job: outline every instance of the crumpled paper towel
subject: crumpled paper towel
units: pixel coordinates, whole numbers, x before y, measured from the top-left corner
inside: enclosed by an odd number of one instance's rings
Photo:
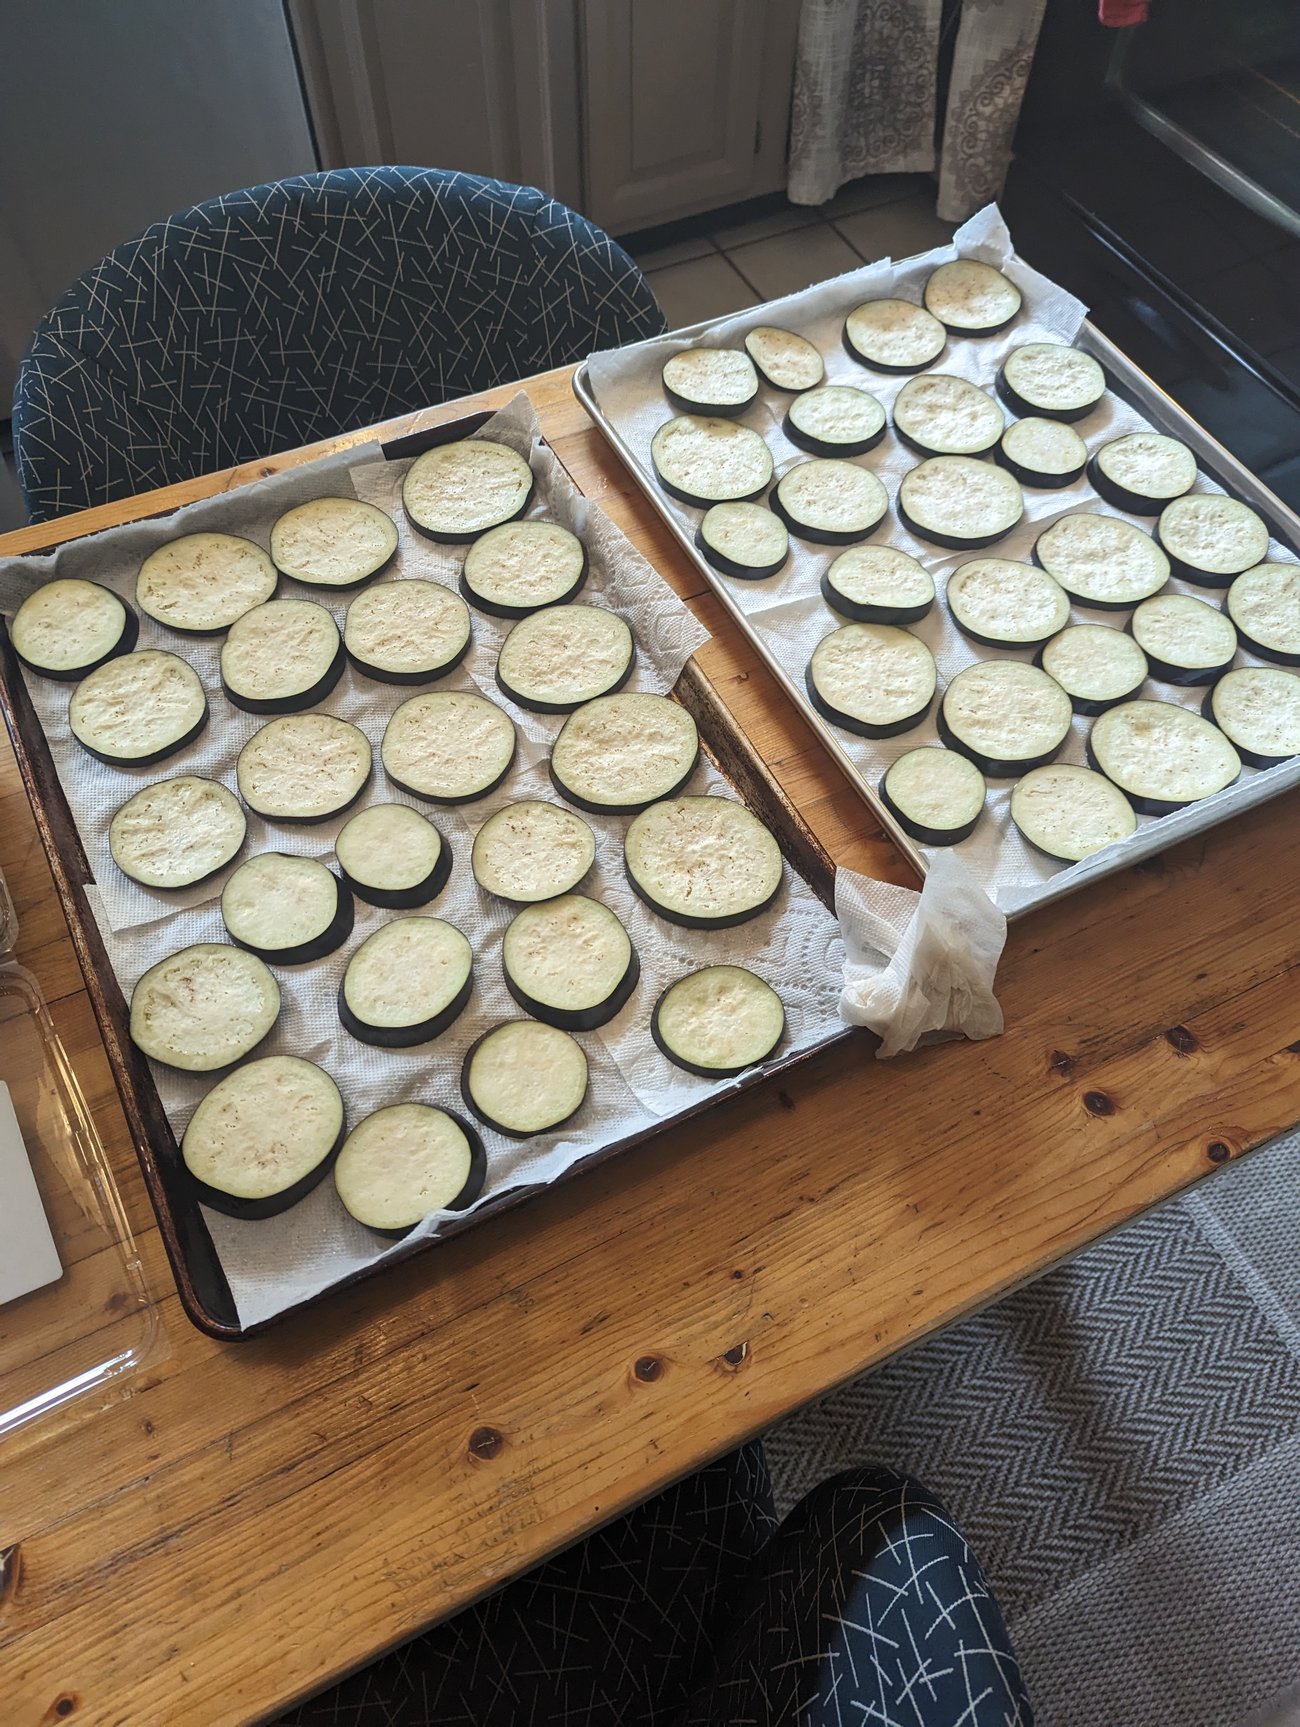
[[[882,1039],[876,1057],[881,1060],[915,1048],[920,1041],[939,1041],[935,1034],[985,1040],[1003,1032],[1003,1014],[992,988],[1007,933],[1006,917],[985,893],[969,868],[949,852],[936,853],[919,892],[840,868],[835,879],[835,907],[845,944],[840,1014],[847,1024],[868,1027]]]

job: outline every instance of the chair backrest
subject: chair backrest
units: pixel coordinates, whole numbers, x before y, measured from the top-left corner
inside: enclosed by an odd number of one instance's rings
[[[637,265],[600,229],[539,191],[466,174],[412,167],[337,170],[287,179],[207,201],[153,225],[83,275],[41,321],[20,370],[12,418],[17,470],[30,515],[38,521],[310,441],[574,360],[592,350],[658,334],[665,320]]]

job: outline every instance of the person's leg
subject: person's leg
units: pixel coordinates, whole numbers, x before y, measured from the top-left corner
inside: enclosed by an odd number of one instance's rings
[[[662,1727],[674,1721],[710,1656],[712,1622],[734,1597],[776,1524],[762,1445],[751,1444],[700,1471],[503,1589],[287,1714],[279,1727]]]
[[[682,1727],[837,1727],[870,1722],[885,1727],[1032,1727],[1032,1713],[1006,1629],[977,1561],[944,1508],[921,1485],[891,1471],[863,1469],[829,1480],[802,1500],[769,1543],[726,1633],[719,1638],[713,1671],[692,1697]]]

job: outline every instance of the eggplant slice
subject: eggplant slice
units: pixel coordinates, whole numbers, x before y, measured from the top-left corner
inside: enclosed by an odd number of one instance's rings
[[[232,861],[246,843],[247,819],[238,799],[219,782],[193,775],[184,775],[144,787],[125,802],[112,817],[108,838],[110,854],[121,872],[144,887],[170,891],[193,887],[212,877]]]
[[[663,365],[661,374],[664,390],[671,404],[679,413],[712,416],[735,416],[745,411],[756,399],[759,387],[758,373],[748,353],[736,349],[697,347],[683,350],[671,356]]]
[[[1042,489],[1061,488],[1071,485],[1081,477],[1087,465],[1087,447],[1080,435],[1067,423],[1039,417],[1014,420],[1003,433],[995,458],[1025,486]]]
[[[350,818],[335,839],[335,857],[344,880],[356,896],[369,904],[386,909],[413,910],[430,902],[440,893],[451,875],[452,851],[437,828],[423,814],[404,804],[384,803],[370,806]]]
[[[334,617],[323,607],[307,600],[272,600],[245,613],[231,625],[220,651],[220,673],[223,692],[231,703],[245,712],[279,714],[302,712],[323,700],[336,687],[347,661]]]
[[[427,801],[448,804],[466,803],[487,795],[507,777],[515,758],[517,736],[513,722],[500,706],[477,693],[457,690],[428,693],[408,699],[391,715],[382,742],[381,757],[385,771],[395,786]]]
[[[916,537],[949,550],[978,549],[1001,540],[1016,527],[1024,514],[1024,498],[1018,481],[1004,469],[977,459],[955,456],[930,457],[905,475],[900,485],[898,503],[900,520]]]
[[[313,712],[276,718],[260,729],[243,747],[235,764],[238,789],[247,807],[269,820],[294,824],[323,822],[341,814],[360,797],[370,779],[373,766],[371,744],[357,726],[328,714]]]
[[[1169,558],[1147,532],[1119,518],[1091,512],[1079,512],[1060,517],[1039,535],[1034,545],[1034,560],[1058,581],[1070,597],[1085,606],[1103,610],[1127,610],[1164,589],[1170,574]]]
[[[396,553],[400,537],[395,523],[383,510],[367,502],[347,497],[325,497],[314,499],[290,509],[278,518],[271,530],[270,554],[280,573],[307,586],[337,590],[356,588],[384,569]]]
[[[142,563],[136,581],[136,603],[141,613],[183,634],[219,635],[247,611],[273,598],[280,577],[272,558],[251,540],[230,534],[205,532],[186,535],[158,547]]]
[[[1237,650],[1237,634],[1230,618],[1208,602],[1178,593],[1164,593],[1142,602],[1134,611],[1127,626],[1146,656],[1152,677],[1179,685],[1199,685],[1213,683],[1230,667]]]
[[[744,347],[762,381],[771,387],[786,392],[797,392],[816,387],[824,381],[825,369],[820,351],[803,336],[776,326],[759,325],[750,330],[744,338]]]
[[[1056,763],[1038,768],[1025,775],[1011,792],[1010,811],[1013,822],[1027,842],[1037,850],[1054,859],[1070,863],[1082,861],[1137,830],[1137,815],[1122,790],[1101,774],[1089,768]]]
[[[987,264],[969,259],[959,259],[939,266],[927,279],[923,295],[925,307],[950,330],[959,334],[978,336],[992,334],[1006,327],[1019,313],[1023,300],[1020,291],[1002,272]]]
[[[616,692],[630,677],[635,661],[635,644],[630,628],[618,614],[597,606],[573,605],[549,608],[519,621],[505,639],[496,662],[496,682],[504,695],[529,711],[551,714],[569,713],[590,700]]]
[[[738,926],[766,910],[778,896],[782,881],[782,857],[774,835],[741,803],[722,796],[691,796],[662,801],[647,808],[630,823],[624,842],[625,867],[630,884],[641,899],[667,921],[686,928],[718,929]]]
[[[362,942],[349,959],[338,993],[338,1011],[343,1028],[357,1040],[380,1048],[406,1048],[432,1040],[443,1034],[467,1006],[473,988],[473,955],[469,941],[457,927],[437,917],[419,916],[396,919],[381,926]]]
[[[398,1236],[406,1233],[433,1211],[463,1211],[480,1196],[486,1177],[486,1157],[481,1139],[472,1126],[446,1111],[418,1101],[384,1106],[363,1119],[346,1138],[333,1167],[334,1184],[343,1206],[354,1219],[383,1236]]]
[[[153,765],[179,752],[198,737],[207,724],[209,707],[201,681],[187,662],[166,651],[145,649],[107,660],[78,684],[69,701],[68,718],[72,734],[91,755],[111,765],[130,768]]]
[[[998,375],[998,391],[1013,413],[1021,417],[1036,416],[1069,422],[1082,419],[1095,409],[1106,393],[1105,371],[1093,357],[1070,345],[1050,341],[1023,345],[1009,353]]]
[[[273,1028],[280,1013],[281,994],[273,976],[261,958],[240,948],[218,943],[199,943],[167,956],[143,974],[133,990],[130,1006],[130,1036],[141,1052],[162,1064],[190,1073],[203,1073],[225,1067],[249,1054]]]
[[[199,1103],[184,1133],[180,1151],[200,1202],[225,1215],[250,1220],[278,1215],[300,1201],[326,1177],[345,1140],[345,1107],[335,1081],[318,1065],[294,1056],[266,1057],[243,1066],[219,1081]]]
[[[1076,714],[1095,715],[1135,696],[1149,673],[1145,653],[1129,633],[1106,625],[1084,624],[1068,626],[1043,646],[1035,661],[1066,690]]]
[[[355,914],[351,892],[325,865],[314,859],[269,851],[250,858],[232,873],[223,890],[220,905],[222,918],[232,942],[272,964],[293,965],[315,962],[338,949],[351,933]]]
[[[675,795],[688,782],[697,764],[699,741],[695,722],[685,708],[666,697],[644,693],[623,693],[591,701],[569,716],[553,747],[549,771],[555,788],[571,804],[594,813],[633,814],[657,800]]]
[[[660,487],[677,500],[706,509],[718,502],[749,501],[761,496],[771,483],[774,460],[759,432],[726,418],[684,415],[665,423],[654,435],[651,446],[651,462]]]
[[[868,469],[846,460],[815,458],[789,469],[774,486],[768,502],[792,533],[815,544],[847,544],[862,539],[879,525],[888,512],[888,496],[882,482]]]
[[[984,661],[963,669],[947,686],[939,710],[939,731],[944,743],[968,756],[987,778],[1017,777],[1052,760],[1067,739],[1073,715],[1069,697],[1059,684],[1040,668],[1017,661]]]
[[[526,1138],[561,1127],[581,1109],[588,1090],[588,1065],[584,1051],[569,1033],[535,1020],[506,1021],[473,1043],[464,1060],[461,1082],[462,1096],[468,1108],[486,1125],[508,1137]]]
[[[903,443],[924,456],[952,455],[975,456],[987,453],[1000,441],[1005,425],[1005,414],[997,402],[981,388],[961,377],[940,373],[929,373],[909,380],[899,391],[893,406],[894,429]]]
[[[347,656],[359,674],[383,683],[404,685],[430,683],[443,677],[462,662],[471,645],[472,631],[469,609],[459,596],[439,583],[418,578],[379,583],[353,600],[348,608],[342,639]]]
[[[408,470],[402,488],[402,503],[412,526],[435,542],[453,544],[474,540],[495,527],[514,521],[525,514],[533,493],[534,477],[527,461],[507,446],[484,439],[470,438],[436,446],[416,458]]]
[[[1139,515],[1158,515],[1170,501],[1190,491],[1197,479],[1197,464],[1193,451],[1178,439],[1149,430],[1124,435],[1103,444],[1089,462],[1088,475],[1097,493],[1114,507]]]
[[[945,846],[960,843],[971,836],[983,812],[987,789],[983,774],[968,756],[942,747],[924,746],[906,752],[890,765],[880,783],[881,800],[909,836],[926,845]]]
[[[596,857],[596,839],[589,825],[572,811],[537,799],[510,804],[490,817],[476,833],[470,864],[479,887],[507,901],[532,904],[570,893],[589,872]]]
[[[1220,729],[1193,710],[1167,702],[1140,699],[1110,708],[1094,722],[1088,742],[1089,763],[1117,785],[1140,813],[1162,815],[1225,789],[1239,777],[1242,763],[1237,751]]]
[[[790,441],[810,454],[829,457],[850,457],[864,453],[880,442],[886,427],[886,412],[874,395],[853,386],[824,385],[797,395],[785,414],[783,428]]]
[[[530,519],[492,529],[476,542],[466,556],[461,579],[461,591],[474,607],[500,618],[520,618],[547,606],[569,603],[581,589],[587,577],[587,553],[578,537],[557,523]]]
[[[918,372],[930,365],[942,354],[947,342],[947,331],[939,319],[920,305],[896,297],[864,302],[847,315],[843,333],[844,348],[856,360],[877,371],[893,374]]]
[[[546,1023],[568,1031],[592,1031],[614,1018],[633,996],[640,974],[639,959],[625,929],[613,912],[599,902],[577,894],[566,894],[522,909],[505,932],[502,950],[503,975],[510,994],[525,1012]]]
[[[1155,534],[1169,559],[1174,575],[1196,585],[1222,588],[1230,586],[1234,578],[1264,561],[1269,553],[1269,527],[1256,512],[1237,500],[1220,493],[1193,493],[1174,500],[1161,511]]]
[[[737,579],[756,580],[773,576],[783,568],[789,557],[789,533],[783,521],[763,504],[740,502],[715,504],[705,514],[696,535],[696,544],[710,564],[722,573]]]
[[[1245,761],[1256,768],[1265,768],[1300,754],[1300,676],[1281,667],[1242,668],[1230,671],[1207,692],[1202,711],[1224,734]]]
[[[1300,665],[1300,565],[1288,563],[1263,563],[1237,577],[1227,593],[1227,610],[1236,627],[1243,646],[1260,657],[1285,665]]]
[[[890,625],[848,623],[832,631],[816,645],[807,668],[806,685],[812,704],[824,718],[862,737],[887,738],[916,727],[928,712],[936,690],[937,676],[934,658],[926,644],[907,630]]]
[[[134,611],[114,592],[100,584],[78,579],[58,579],[46,582],[24,600],[8,625],[10,640],[18,659],[32,672],[56,680],[77,682],[110,660],[130,652],[138,639],[138,620]]]
[[[829,607],[852,622],[904,625],[925,618],[934,603],[935,591],[933,579],[921,563],[909,554],[889,546],[859,546],[840,553],[820,579],[821,592]]]
[[[1039,647],[1061,631],[1069,621],[1070,600],[1054,578],[1040,568],[1007,559],[987,557],[969,561],[950,574],[946,588],[947,606],[954,621],[967,637],[986,646],[1017,648]]]
[[[657,1047],[675,1066],[706,1079],[730,1078],[770,1059],[782,1041],[786,1025],[783,1005],[775,990],[755,973],[733,964],[706,967],[678,980],[661,994],[651,1017],[651,1034]]]

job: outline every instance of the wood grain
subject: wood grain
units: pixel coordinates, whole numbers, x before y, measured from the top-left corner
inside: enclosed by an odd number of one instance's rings
[[[167,1338],[129,1396],[6,1458],[0,1544],[21,1543],[22,1578],[0,1614],[0,1686],[13,1727],[70,1719],[110,1727],[214,1727],[260,1719],[488,1589],[794,1407],[1025,1280],[1300,1118],[1300,920],[1294,915],[1300,800],[1291,795],[1016,925],[999,975],[1007,1034],[880,1064],[856,1037],[629,1157],[606,1165],[246,1345],[220,1346],[194,1332],[180,1314],[43,854],[8,755],[0,757],[0,861],[23,916],[23,956],[41,981],[123,1188]],[[908,871],[699,583],[555,373],[527,385],[545,429],[578,482],[618,519],[715,632],[700,666],[833,859],[906,881]],[[294,453],[62,523],[74,535],[239,483],[304,455]],[[469,1452],[469,1435],[489,1425],[504,1441],[488,1461]],[[0,543],[0,552],[51,542],[48,527]],[[648,1354],[665,1370],[648,1384],[632,1368]],[[463,402],[413,418],[418,425],[465,412]]]

